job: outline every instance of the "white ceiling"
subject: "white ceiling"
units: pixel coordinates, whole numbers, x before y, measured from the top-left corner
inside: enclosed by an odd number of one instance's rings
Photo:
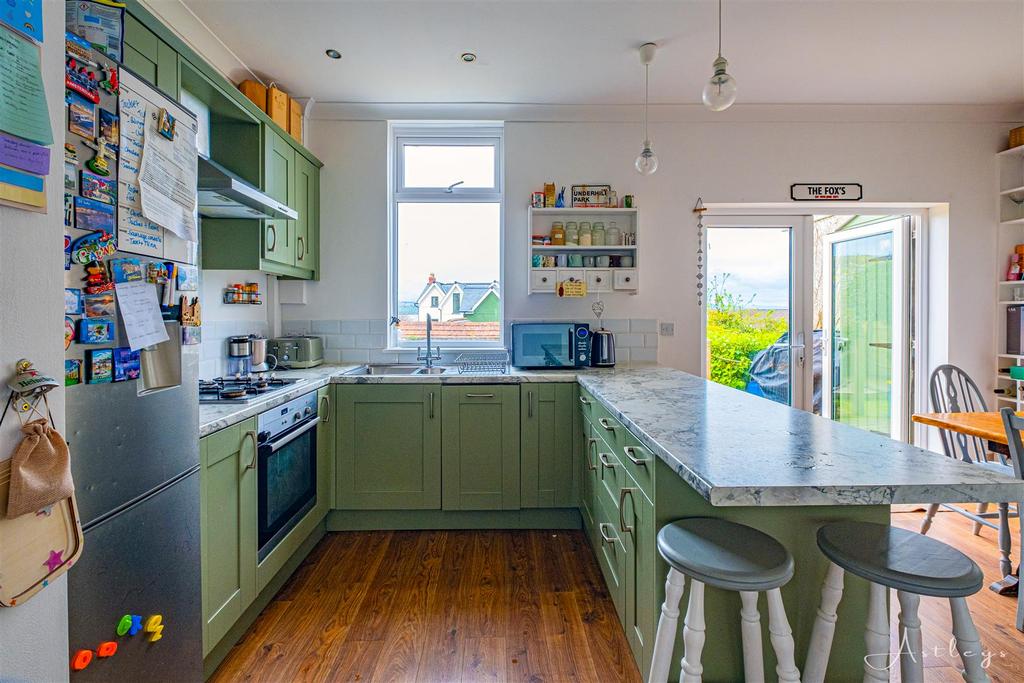
[[[642,71],[635,48],[652,40],[661,46],[651,69],[651,102],[670,104],[698,103],[716,51],[716,3],[708,0],[644,1],[474,1],[182,0],[248,67],[297,96],[313,96],[320,102],[634,104],[642,95]],[[739,103],[987,104],[1024,102],[1024,0],[889,1],[849,0],[780,1],[776,0],[725,0],[724,54],[739,85]],[[480,59],[473,65],[460,64],[459,53],[475,51]],[[340,62],[326,58],[323,51],[331,46],[343,53]],[[154,5],[174,0],[149,0]]]

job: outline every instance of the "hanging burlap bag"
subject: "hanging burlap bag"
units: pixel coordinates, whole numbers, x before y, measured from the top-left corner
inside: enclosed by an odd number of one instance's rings
[[[23,514],[36,512],[71,496],[74,490],[68,447],[60,433],[51,427],[47,419],[42,418],[25,423],[21,429],[25,436],[16,449],[11,460],[11,477],[8,502],[6,513],[7,518],[17,517]]]

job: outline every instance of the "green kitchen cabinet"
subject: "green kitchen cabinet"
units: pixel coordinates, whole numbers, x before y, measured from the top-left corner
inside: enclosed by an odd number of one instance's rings
[[[317,391],[319,422],[317,426],[317,501],[313,511],[313,518],[318,522],[324,518],[333,506],[334,494],[335,440],[334,417],[333,412],[335,408],[334,404],[332,387],[328,384]]]
[[[203,617],[203,644],[204,656],[221,640],[256,597],[257,539],[257,490],[256,417],[214,433],[200,440],[201,594]]]
[[[441,423],[442,411],[441,386],[434,384],[412,384],[370,385],[338,385],[335,427],[336,451],[336,509],[378,510],[441,509]]]
[[[634,481],[628,480],[622,499],[618,531],[626,542],[624,613],[623,617],[627,638],[634,657],[641,671],[648,671],[652,654],[657,610],[654,594],[649,588],[658,582],[656,575],[656,531],[654,525],[654,505]]]
[[[296,153],[294,178],[295,186],[295,208],[299,215],[297,220],[293,222],[295,238],[294,244],[295,258],[294,265],[299,268],[308,269],[318,273],[319,212],[319,168],[300,154]]]
[[[529,508],[577,507],[578,467],[579,460],[574,448],[574,431],[576,427],[576,385],[572,383],[526,383],[521,387],[521,507]]]
[[[518,385],[465,385],[443,387],[442,510],[516,510],[520,508],[520,391]]]
[[[292,208],[296,207],[296,152],[285,139],[264,125],[264,190],[270,197]],[[280,219],[264,220],[263,233],[263,258],[269,261],[291,266],[295,266],[296,258],[295,221]]]
[[[123,63],[139,76],[175,99],[179,98],[179,55],[173,48],[130,14],[126,14],[124,23],[123,46]]]

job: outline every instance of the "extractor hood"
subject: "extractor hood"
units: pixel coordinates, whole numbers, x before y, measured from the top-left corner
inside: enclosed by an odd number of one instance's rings
[[[201,216],[215,218],[298,219],[297,211],[277,201],[213,161],[200,155],[198,167],[198,211]]]

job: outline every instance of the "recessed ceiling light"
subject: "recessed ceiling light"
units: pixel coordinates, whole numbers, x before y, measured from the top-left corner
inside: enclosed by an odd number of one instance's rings
[[[335,60],[339,60],[342,56],[340,52],[333,48],[325,50],[325,54],[330,58]]]
[[[477,59],[477,54],[470,52],[465,52],[460,55],[460,60],[465,63],[474,63]]]

